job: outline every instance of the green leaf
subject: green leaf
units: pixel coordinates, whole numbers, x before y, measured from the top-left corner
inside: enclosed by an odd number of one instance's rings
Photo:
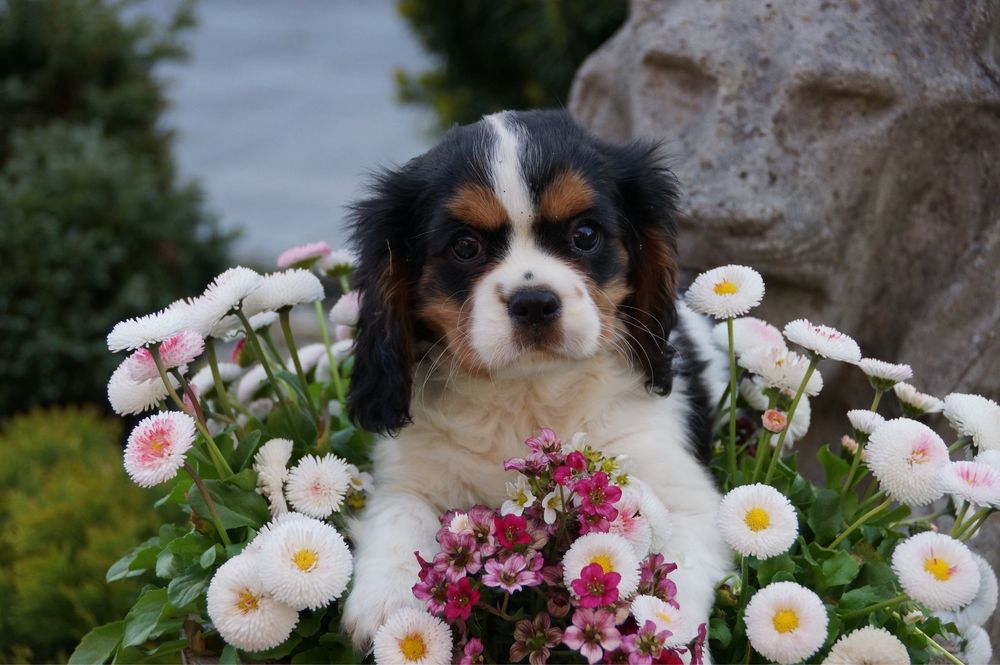
[[[123,620],[96,627],[86,634],[69,658],[69,665],[102,663],[106,662],[121,642],[125,628],[125,621]]]
[[[208,582],[205,570],[196,567],[172,579],[167,589],[169,602],[175,607],[183,608],[198,598],[207,586]]]
[[[709,625],[709,638],[718,641],[724,647],[728,647],[732,638],[732,634],[725,619],[720,618],[711,618]]]
[[[134,606],[128,613],[125,619],[125,628],[122,643],[123,648],[143,644],[153,631],[161,616],[170,609],[167,597],[167,590],[162,588],[152,588],[143,592]]]
[[[868,585],[846,591],[841,597],[838,606],[838,611],[846,612],[859,609],[875,603],[884,598],[884,594],[882,594],[874,587]]]
[[[304,637],[309,637],[315,634],[320,628],[323,620],[326,614],[326,608],[311,612],[303,612],[300,616],[300,620],[295,630],[300,635]]]
[[[216,545],[213,546],[205,550],[199,558],[199,565],[204,569],[209,569],[214,563],[217,557],[219,551]]]
[[[184,556],[200,555],[206,548],[212,546],[213,542],[204,536],[194,531],[192,531],[179,538],[177,538],[167,544],[165,549],[174,554]]]
[[[850,464],[831,452],[828,444],[824,444],[819,449],[816,456],[825,471],[826,481],[826,487],[839,490],[850,468]]]
[[[180,564],[179,558],[168,550],[164,550],[158,553],[155,563],[155,571],[158,578],[169,579],[178,571]]]
[[[270,520],[270,512],[264,499],[255,492],[244,490],[232,484],[216,480],[206,480],[205,484],[211,497],[214,501],[224,528],[228,529],[248,526],[256,528]],[[191,507],[197,514],[207,520],[212,518],[203,498],[196,488],[192,488],[188,498]]]
[[[791,573],[795,572],[796,566],[791,557],[786,552],[786,554],[761,561],[756,567],[758,581],[761,588],[772,582],[773,578],[779,571],[783,571]]]
[[[814,533],[817,541],[822,542],[831,542],[843,528],[843,518],[840,493],[829,489],[820,488],[816,492],[815,499],[808,512],[807,523]]]
[[[182,475],[177,478],[170,492],[159,499],[155,502],[154,507],[159,508],[168,504],[182,504],[186,502],[186,495],[193,482],[190,476]]]
[[[822,578],[821,582],[824,589],[829,587],[847,584],[854,580],[860,570],[860,566],[856,560],[849,554],[843,551],[839,551],[821,563],[821,568]]]
[[[314,647],[314,648],[295,654],[291,659],[291,663],[294,665],[309,665],[314,663],[323,662],[328,658],[327,651],[319,647]]]
[[[239,665],[240,662],[239,653],[237,649],[231,645],[226,644],[219,659],[219,665]]]
[[[291,654],[301,641],[301,637],[293,633],[287,641],[269,650],[256,652],[246,652],[251,660],[257,661],[274,660],[279,660]]]
[[[150,567],[152,563],[141,566],[133,567],[133,564],[141,553],[145,550],[151,549],[158,551],[159,548],[153,544],[158,543],[158,537],[152,537],[141,544],[132,548],[109,568],[106,574],[106,582],[110,582],[128,577],[132,577],[141,574],[142,569]]]
[[[232,467],[238,471],[241,471],[248,467],[252,460],[262,436],[261,430],[254,430],[245,436],[239,442],[233,456]]]
[[[258,473],[251,468],[243,470],[227,479],[228,482],[246,491],[255,491],[257,483]]]

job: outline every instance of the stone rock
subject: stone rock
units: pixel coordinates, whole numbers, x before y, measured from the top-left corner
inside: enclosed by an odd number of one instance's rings
[[[659,137],[685,192],[679,258],[688,275],[727,262],[753,266],[765,276],[768,292],[758,314],[778,325],[802,316],[837,327],[857,338],[866,356],[912,364],[917,388],[942,396],[954,390],[1000,397],[1000,3],[988,0],[665,0],[634,0],[625,26],[583,64],[574,82],[569,109],[585,125],[608,140]],[[846,418],[828,416],[868,403],[872,393],[856,369],[824,365],[831,390],[820,397],[827,419],[813,431],[828,440],[847,429]],[[1000,564],[996,518],[975,548]],[[994,619],[990,636],[1000,645],[1000,622]],[[930,424],[947,428],[942,418]]]

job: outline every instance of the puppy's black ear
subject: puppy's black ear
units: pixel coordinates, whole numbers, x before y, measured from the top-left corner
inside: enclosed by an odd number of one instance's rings
[[[629,259],[629,282],[632,292],[622,306],[622,317],[631,336],[629,342],[633,362],[645,372],[649,389],[660,395],[668,395],[672,387],[673,348],[667,339],[677,320],[676,304],[678,269],[676,258],[676,222],[678,188],[674,176],[661,161],[659,144],[641,141],[612,149],[620,201],[625,217],[624,240]]]
[[[355,361],[347,399],[348,412],[355,424],[367,430],[385,434],[394,434],[411,421],[409,411],[415,345],[412,312],[412,261],[408,254],[408,241],[416,224],[414,203],[420,188],[411,172],[403,171],[387,171],[378,175],[371,189],[371,197],[354,204],[352,211],[352,233],[359,260],[353,280],[362,300],[355,344]]]

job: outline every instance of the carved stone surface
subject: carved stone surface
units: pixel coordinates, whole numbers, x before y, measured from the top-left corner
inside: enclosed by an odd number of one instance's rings
[[[866,355],[911,363],[918,388],[940,395],[956,390],[1000,397],[1000,3],[995,0],[852,0],[642,0],[633,2],[629,19],[619,32],[584,63],[573,86],[570,107],[576,117],[600,136],[617,141],[639,137],[661,138],[685,192],[685,218],[681,221],[680,264],[690,273],[731,261],[753,266],[764,275],[769,291],[758,314],[778,325],[802,315],[855,335]],[[831,390],[820,397],[825,414],[839,414],[870,399],[870,390],[857,372],[824,365]],[[1000,536],[988,532],[975,547],[1000,564]],[[847,428],[843,418],[818,424],[813,434],[830,436]],[[1000,644],[1000,621],[990,630],[995,644]]]

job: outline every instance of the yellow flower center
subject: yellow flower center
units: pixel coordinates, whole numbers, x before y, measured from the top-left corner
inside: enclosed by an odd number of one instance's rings
[[[673,617],[667,613],[662,611],[654,611],[654,616],[662,622],[666,624],[673,624]]]
[[[765,509],[758,507],[754,507],[746,512],[744,520],[748,528],[752,531],[757,532],[766,529],[770,526],[770,517]]]
[[[418,633],[411,633],[399,640],[399,649],[406,661],[417,661],[423,658],[427,651],[427,646],[422,636]]]
[[[783,634],[796,630],[799,625],[799,619],[795,611],[790,609],[781,609],[775,613],[772,619],[773,626],[776,631]]]
[[[937,581],[947,581],[953,575],[954,570],[950,565],[947,560],[936,556],[932,556],[924,561],[924,570],[932,575]]]
[[[596,563],[600,565],[604,573],[608,573],[609,571],[613,570],[613,566],[611,558],[605,554],[600,554],[593,557],[590,562],[591,564]]]
[[[156,434],[149,440],[148,449],[149,454],[156,457],[162,457],[170,448],[170,443],[166,437],[161,434]]]
[[[236,605],[240,612],[244,615],[256,610],[259,609],[259,598],[246,589],[239,591]]]
[[[718,295],[732,295],[737,293],[738,289],[736,284],[728,280],[722,280],[714,285],[713,290]]]
[[[317,554],[313,549],[303,548],[296,551],[292,556],[292,561],[302,572],[309,572],[316,564],[318,560]]]

